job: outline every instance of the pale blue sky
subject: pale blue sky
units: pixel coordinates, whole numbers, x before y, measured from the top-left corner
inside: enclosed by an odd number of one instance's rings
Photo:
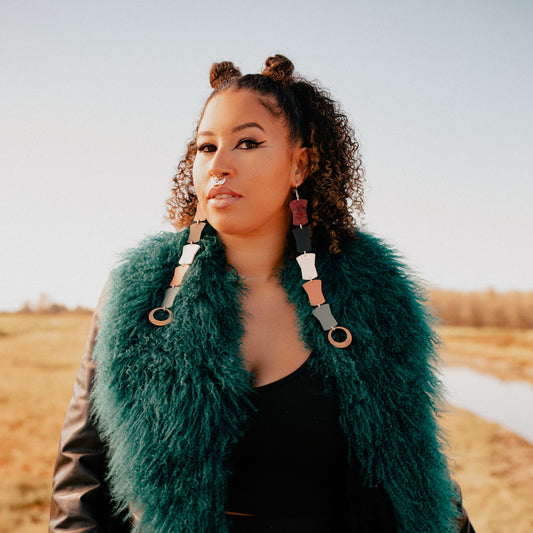
[[[330,88],[352,119],[360,140],[367,173],[366,227],[396,246],[423,279],[433,286],[461,289],[533,289],[532,205],[533,201],[533,31],[533,4],[528,1],[371,1],[287,2],[55,1],[2,0],[0,4],[0,150],[2,254],[0,284],[0,309],[13,309],[44,291],[66,305],[94,305],[106,277],[119,252],[148,234],[170,227],[162,222],[173,171],[209,91],[208,71],[212,62],[231,59],[245,72],[258,72],[267,56],[280,52],[292,59],[298,71]]]

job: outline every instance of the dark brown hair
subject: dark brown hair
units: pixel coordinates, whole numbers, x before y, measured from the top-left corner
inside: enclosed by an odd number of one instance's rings
[[[216,95],[230,88],[234,90],[247,89],[271,98],[260,100],[274,116],[284,118],[289,131],[289,139],[292,143],[301,142],[308,150],[309,166],[307,178],[298,190],[301,197],[308,199],[309,224],[313,234],[313,247],[327,245],[332,253],[339,253],[343,240],[353,240],[355,233],[354,215],[363,213],[363,189],[364,173],[357,141],[348,119],[326,89],[295,74],[292,62],[282,55],[276,55],[267,59],[262,73],[242,75],[232,62],[213,63],[210,72],[210,84],[214,88],[205,105]],[[187,152],[178,165],[172,186],[172,195],[167,202],[168,218],[177,229],[191,224],[194,215],[197,201],[194,189],[192,172],[196,150],[197,125],[193,139],[187,144]],[[273,106],[272,99],[277,103]]]

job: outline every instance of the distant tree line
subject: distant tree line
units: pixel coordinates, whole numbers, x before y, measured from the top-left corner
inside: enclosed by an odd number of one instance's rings
[[[435,313],[446,325],[455,325],[477,327],[533,328],[533,292],[522,292],[514,291],[501,293],[491,289],[485,291],[465,292],[438,289],[434,289],[430,295],[430,303]]]
[[[64,305],[54,302],[47,293],[41,293],[38,298],[36,303],[33,303],[29,300],[25,301],[21,308],[16,312],[20,314],[41,313],[47,314],[70,313],[81,313],[88,314],[93,312],[93,310],[82,306],[78,306],[72,309],[71,309]]]

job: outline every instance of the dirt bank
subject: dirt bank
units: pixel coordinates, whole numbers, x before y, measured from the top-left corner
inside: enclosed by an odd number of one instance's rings
[[[533,330],[457,327],[443,327],[438,330],[444,344],[439,351],[444,363],[451,366],[467,366],[479,372],[491,375],[505,381],[522,381],[533,384]]]
[[[455,479],[461,484],[466,508],[478,533],[532,533],[533,526],[533,446],[500,426],[483,420],[467,412],[454,409],[443,417],[443,426],[448,430],[451,449],[450,455]]]

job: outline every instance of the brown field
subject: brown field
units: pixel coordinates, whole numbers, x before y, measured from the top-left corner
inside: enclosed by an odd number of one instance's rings
[[[85,342],[90,320],[90,316],[71,314],[42,315],[36,314],[0,314],[0,358],[2,366],[0,377],[0,532],[35,533],[46,530],[53,464],[60,430]],[[533,532],[533,446],[498,426],[484,421],[463,411],[453,411],[443,416],[443,424],[449,433],[454,474],[462,487],[467,508],[478,533],[500,533],[508,531],[523,533]],[[517,379],[519,374],[531,376],[533,332],[446,328],[440,331],[447,343],[446,360],[451,364],[467,364],[485,372],[493,366],[501,377]],[[483,367],[481,360],[484,353],[486,360]]]

